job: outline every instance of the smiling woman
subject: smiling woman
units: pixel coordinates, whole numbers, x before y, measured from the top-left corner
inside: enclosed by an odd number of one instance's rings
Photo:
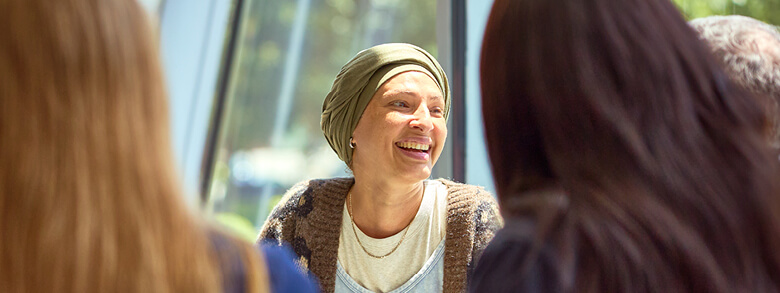
[[[408,292],[457,292],[465,290],[467,272],[501,224],[496,203],[491,195],[482,188],[453,182],[445,179],[429,180],[431,171],[442,151],[447,135],[446,122],[450,104],[450,93],[446,75],[437,61],[421,48],[407,44],[383,44],[360,52],[342,68],[324,102],[321,125],[328,143],[353,172],[355,177],[305,181],[290,189],[265,223],[259,241],[290,242],[300,258],[301,263],[319,277],[325,292],[403,291]]]

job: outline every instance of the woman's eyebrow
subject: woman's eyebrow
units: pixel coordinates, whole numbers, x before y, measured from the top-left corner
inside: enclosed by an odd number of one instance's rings
[[[400,95],[403,95],[417,97],[422,97],[418,92],[410,90],[398,89],[400,90],[390,90],[386,92],[381,96],[385,97],[390,98]],[[428,98],[430,102],[439,102],[444,103],[444,100],[442,95],[438,94],[430,96]]]
[[[402,95],[419,96],[416,91],[401,89],[392,89],[385,92],[385,95]]]
[[[429,100],[432,102],[439,102],[444,103],[444,100],[442,96],[440,95],[437,95],[429,97]]]

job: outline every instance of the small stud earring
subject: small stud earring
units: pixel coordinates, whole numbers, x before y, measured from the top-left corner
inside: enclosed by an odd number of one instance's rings
[[[349,142],[349,146],[352,150],[353,149],[355,148],[355,144],[354,143],[353,138],[350,138]]]

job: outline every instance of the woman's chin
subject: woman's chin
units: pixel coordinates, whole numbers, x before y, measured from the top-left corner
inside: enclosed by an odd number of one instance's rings
[[[409,170],[407,172],[403,172],[403,177],[405,177],[408,181],[413,182],[417,182],[422,181],[427,179],[431,176],[432,172],[431,167],[427,166],[423,167]]]

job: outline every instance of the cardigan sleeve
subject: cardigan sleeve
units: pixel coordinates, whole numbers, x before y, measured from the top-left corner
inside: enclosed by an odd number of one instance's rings
[[[448,207],[447,238],[445,246],[445,262],[443,292],[464,292],[467,288],[468,279],[482,252],[503,223],[494,197],[482,187],[459,183],[444,179],[437,179],[448,187]]]
[[[264,244],[289,245],[298,257],[297,263],[305,270],[310,270],[309,264],[312,256],[312,251],[309,247],[306,237],[311,235],[304,235],[306,231],[298,231],[304,226],[308,216],[314,208],[313,192],[317,187],[319,181],[313,180],[309,180],[297,184],[288,190],[273,210],[264,224],[257,241],[257,245]]]
[[[481,255],[496,234],[498,230],[502,228],[503,224],[503,220],[500,214],[497,202],[491,194],[483,189],[477,194],[476,208],[473,215],[475,224],[474,229],[474,238],[472,254],[469,264],[469,271],[472,271],[478,262]]]
[[[295,233],[296,224],[301,206],[305,204],[302,194],[308,187],[308,180],[297,184],[290,188],[276,205],[263,225],[259,236],[257,240],[257,244],[272,244],[281,245],[285,243],[290,244],[293,240]]]

